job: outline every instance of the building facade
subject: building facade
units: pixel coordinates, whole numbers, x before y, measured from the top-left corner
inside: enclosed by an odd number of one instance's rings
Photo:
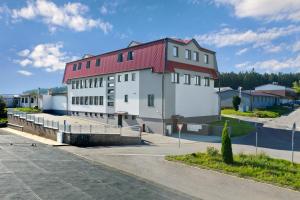
[[[160,40],[144,43],[133,42],[126,48],[95,56],[86,57],[80,60],[74,61],[66,64],[63,82],[67,85],[68,91],[68,101],[67,110],[70,115],[89,117],[89,118],[106,123],[115,124],[121,126],[139,125],[143,127],[144,131],[161,133],[165,134],[167,129],[170,132],[175,123],[174,116],[182,116],[183,123],[203,123],[217,119],[219,112],[219,101],[217,92],[214,89],[214,81],[217,77],[218,71],[215,52],[201,47],[194,39],[190,40],[182,40],[166,38]]]

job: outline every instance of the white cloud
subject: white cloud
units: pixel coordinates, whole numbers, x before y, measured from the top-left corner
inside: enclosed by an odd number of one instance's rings
[[[270,44],[266,44],[268,45],[264,45],[263,48],[265,52],[270,53],[277,53],[283,50],[285,45],[283,44],[276,45]]]
[[[41,19],[44,23],[48,25],[51,32],[55,31],[57,27],[66,27],[76,31],[85,31],[94,28],[100,28],[104,33],[108,33],[112,29],[112,25],[108,22],[106,22],[100,19],[95,19],[89,18],[84,16],[89,9],[86,5],[79,3],[68,3],[61,6],[56,5],[54,2],[46,0],[37,0],[33,2],[31,1],[27,1],[27,6],[19,9],[12,9],[11,13],[14,20],[25,19],[30,20],[37,19]]]
[[[17,60],[17,64],[18,63],[23,67],[31,66],[32,67],[38,68],[42,68],[49,72],[55,71],[62,70],[65,68],[65,63],[78,58],[66,55],[68,54],[60,50],[64,47],[62,43],[47,43],[45,44],[40,44],[34,47],[31,51],[27,49],[23,50],[18,53],[22,58],[21,60]]]
[[[247,52],[248,50],[248,48],[244,48],[242,49],[237,52],[236,51],[236,55],[241,55]]]
[[[300,21],[300,0],[212,0],[218,5],[229,5],[233,7],[236,16],[240,18],[250,17],[267,20],[267,21],[280,20]]]
[[[283,60],[272,59],[263,61],[255,62],[249,62],[249,61],[242,63],[236,65],[236,68],[248,70],[254,68],[254,69],[266,72],[277,72],[289,70],[294,71],[300,72],[300,53],[299,55],[293,58],[281,59]]]
[[[296,52],[299,51],[300,51],[300,41],[297,41],[292,47],[292,51]]]
[[[207,34],[199,35],[195,35],[194,37],[200,44],[204,44],[213,45],[218,47],[233,46],[238,46],[248,44],[253,44],[257,46],[268,43],[272,41],[281,37],[288,36],[300,32],[300,26],[290,25],[285,27],[276,27],[268,29],[261,29],[255,30],[239,31],[235,29],[225,28],[221,29],[221,31]]]
[[[100,8],[100,13],[104,15],[106,15],[108,12],[107,7],[104,5],[103,4]]]
[[[18,70],[20,71],[16,71],[20,74],[26,76],[30,76],[34,75],[30,72],[25,70]]]

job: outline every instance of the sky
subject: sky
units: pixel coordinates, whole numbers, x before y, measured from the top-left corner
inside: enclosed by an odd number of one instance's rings
[[[201,46],[216,51],[219,70],[221,72],[233,72],[245,71],[253,69],[259,73],[300,72],[300,0],[145,0],[31,0],[25,1],[0,0],[0,93],[13,94],[40,87],[45,88],[61,86],[65,63],[80,58],[85,54],[91,54],[95,55],[126,47],[132,40],[145,42],[166,37],[174,37],[184,39],[195,38]]]

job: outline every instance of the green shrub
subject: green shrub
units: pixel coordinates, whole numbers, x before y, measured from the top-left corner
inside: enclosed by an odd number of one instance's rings
[[[0,96],[0,118],[7,118],[7,113],[6,104],[2,96]]]
[[[237,111],[239,106],[241,102],[241,98],[238,96],[233,96],[232,102],[234,110]]]
[[[280,114],[275,112],[269,111],[261,111],[257,110],[259,111],[254,111],[254,112],[256,116],[256,117],[263,118],[275,118],[280,116]]]
[[[228,133],[227,120],[224,125],[224,127],[222,133],[222,143],[221,152],[223,161],[227,164],[231,164],[233,163],[233,159],[232,146],[230,137]]]
[[[206,150],[206,152],[209,156],[214,157],[218,155],[219,154],[219,150],[213,147],[209,146],[208,146]]]

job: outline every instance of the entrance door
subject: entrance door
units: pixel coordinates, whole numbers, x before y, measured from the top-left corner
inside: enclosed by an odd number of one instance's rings
[[[118,126],[121,127],[122,127],[122,115],[118,115]]]

